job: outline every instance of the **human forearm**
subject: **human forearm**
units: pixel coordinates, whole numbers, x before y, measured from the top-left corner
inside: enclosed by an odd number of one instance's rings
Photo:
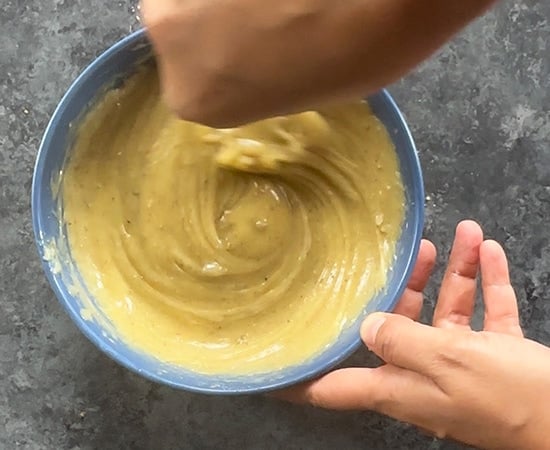
[[[328,0],[284,0],[266,4],[257,0],[214,0],[207,2],[165,0],[161,1],[144,0],[145,18],[158,55],[165,95],[170,106],[183,118],[217,126],[231,126],[254,120],[313,107],[326,102],[366,95],[398,79],[430,55],[465,25],[489,7],[495,0],[350,0],[343,2]]]
[[[496,1],[490,0],[364,0],[359,3],[357,14],[350,14],[337,30],[326,36],[328,47],[333,36],[342,35],[344,38],[333,51],[340,52],[340,65],[327,73],[323,78],[324,85],[314,86],[322,93],[333,91],[347,92],[353,95],[369,93],[387,85],[401,77],[432,54],[466,25],[489,8]]]

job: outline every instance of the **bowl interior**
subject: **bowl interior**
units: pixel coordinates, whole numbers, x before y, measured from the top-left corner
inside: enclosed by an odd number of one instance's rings
[[[33,223],[37,245],[47,277],[58,298],[82,332],[104,352],[126,367],[152,380],[178,388],[205,393],[229,394],[259,392],[280,388],[311,378],[331,368],[353,353],[361,343],[358,336],[360,324],[366,314],[375,311],[391,311],[402,293],[417,256],[423,224],[423,208],[424,196],[421,170],[412,137],[398,108],[386,90],[368,98],[373,111],[387,128],[396,147],[406,196],[405,218],[397,248],[396,261],[389,272],[386,288],[367,304],[363,312],[350,327],[344,330],[337,341],[323,352],[298,366],[271,373],[242,376],[202,375],[162,362],[127,345],[109,325],[109,320],[99,312],[94,300],[85,289],[69,250],[64,227],[58,209],[56,182],[74,138],[74,131],[79,120],[93,104],[98,95],[115,86],[134,72],[143,63],[152,59],[150,43],[141,29],[111,47],[80,75],[59,104],[46,131],[38,154],[33,181],[32,198]],[[73,285],[82,286],[74,296]],[[96,310],[93,315],[83,313],[91,308]]]

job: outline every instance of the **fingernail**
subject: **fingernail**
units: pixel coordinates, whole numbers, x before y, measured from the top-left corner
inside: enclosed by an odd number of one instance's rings
[[[372,314],[366,318],[361,327],[361,334],[362,338],[366,345],[370,348],[374,346],[376,339],[379,330],[386,320],[385,316],[381,314]]]

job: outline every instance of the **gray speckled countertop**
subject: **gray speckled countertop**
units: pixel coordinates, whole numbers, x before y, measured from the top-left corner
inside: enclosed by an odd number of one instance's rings
[[[213,398],[174,391],[151,383],[124,370],[101,353],[80,334],[55,299],[44,278],[33,242],[29,201],[33,163],[41,135],[57,102],[72,80],[95,55],[138,26],[134,1],[80,0],[2,0],[0,7],[0,449],[177,449],[181,448],[392,449],[455,449],[463,447],[422,436],[412,428],[371,413],[334,413],[284,405],[262,398]],[[489,236],[503,242],[509,254],[523,322],[529,336],[550,345],[550,107],[550,60],[547,45],[550,35],[550,2],[507,1],[454,40],[447,48],[391,90],[411,124],[420,151],[426,179],[427,201],[426,236],[434,240],[443,255],[448,251],[456,222],[465,217],[480,220]],[[427,319],[436,293],[432,284],[423,318]],[[439,279],[443,266],[440,260],[435,279]],[[365,354],[358,354],[355,361],[364,361]]]

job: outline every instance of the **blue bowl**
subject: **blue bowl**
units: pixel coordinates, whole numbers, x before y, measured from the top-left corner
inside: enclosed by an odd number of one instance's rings
[[[70,286],[79,281],[78,270],[67,249],[66,231],[58,210],[58,200],[54,182],[62,169],[74,139],[74,131],[78,122],[94,103],[98,96],[130,76],[142,64],[153,59],[150,45],[144,30],[139,30],[118,42],[95,60],[74,82],[57,107],[45,132],[37,158],[32,185],[32,210],[35,239],[47,278],[59,300],[81,331],[100,349],[123,366],[149,379],[172,387],[196,392],[214,394],[234,394],[257,393],[283,388],[318,376],[334,367],[352,354],[360,346],[359,330],[361,322],[367,314],[376,311],[392,311],[404,290],[418,253],[424,220],[424,189],[421,169],[413,139],[404,119],[394,101],[386,91],[381,91],[368,99],[373,111],[387,128],[396,147],[406,194],[406,212],[400,240],[397,245],[397,258],[389,273],[386,288],[369,302],[362,313],[349,328],[343,331],[337,340],[323,352],[300,365],[272,373],[241,376],[203,375],[163,362],[130,346],[108,329],[108,320],[84,318],[81,312],[84,304],[97,308],[92,297],[82,298],[86,291],[76,296]],[[62,247],[67,257],[61,259],[51,258],[53,244],[55,249]]]

